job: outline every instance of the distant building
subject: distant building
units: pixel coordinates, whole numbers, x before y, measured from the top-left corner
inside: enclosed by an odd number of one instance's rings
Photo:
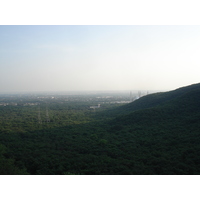
[[[90,106],[91,110],[92,109],[100,108],[100,104],[97,105],[99,106]]]

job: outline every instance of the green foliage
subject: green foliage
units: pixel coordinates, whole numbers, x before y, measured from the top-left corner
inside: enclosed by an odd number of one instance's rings
[[[100,110],[92,111],[88,109],[88,102],[67,102],[61,103],[54,101],[48,103],[50,122],[48,123],[43,120],[40,125],[37,120],[38,114],[38,106],[26,107],[22,106],[12,107],[13,106],[0,107],[0,140],[2,145],[0,145],[0,174],[25,174],[42,175],[46,174],[75,175],[102,174],[123,174],[127,175],[134,174],[200,174],[200,160],[199,156],[200,152],[200,106],[199,102],[200,96],[200,85],[198,84],[165,93],[161,93],[149,95],[141,98],[132,103],[122,106],[110,107],[107,105]],[[45,112],[46,104],[41,102],[41,118],[45,119]]]
[[[15,161],[12,159],[6,157],[5,155],[6,151],[6,147],[5,146],[0,144],[0,175],[26,175],[28,174],[26,170],[24,169],[20,169],[15,165]]]

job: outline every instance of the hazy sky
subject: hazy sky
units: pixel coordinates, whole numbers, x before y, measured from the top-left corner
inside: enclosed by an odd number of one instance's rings
[[[108,26],[41,26],[2,26],[0,28],[0,93],[19,92],[48,91],[69,91],[74,90],[78,91],[89,90],[169,90],[199,82],[200,72],[200,26]]]

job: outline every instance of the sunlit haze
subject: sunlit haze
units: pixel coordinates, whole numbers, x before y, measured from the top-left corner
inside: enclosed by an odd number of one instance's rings
[[[200,60],[199,56],[200,48],[200,26],[108,26],[22,26],[2,26],[0,28],[0,93],[23,92],[60,91],[81,91],[124,90],[169,90],[199,82],[200,66]]]

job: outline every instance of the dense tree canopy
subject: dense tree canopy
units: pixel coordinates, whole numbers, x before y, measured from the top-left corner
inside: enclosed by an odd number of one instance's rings
[[[0,167],[0,174],[51,174],[71,175],[98,174],[188,174],[200,174],[200,125],[199,121],[200,117],[200,85],[197,84],[165,93],[152,94],[141,98],[129,104],[119,106],[118,104],[106,104],[95,110],[89,109],[90,102],[86,101],[66,102],[56,100],[47,102],[39,102],[40,104],[29,106],[17,105],[19,106],[0,106]],[[47,104],[50,122],[45,121],[47,112],[46,110]],[[41,122],[37,121],[40,111]]]

